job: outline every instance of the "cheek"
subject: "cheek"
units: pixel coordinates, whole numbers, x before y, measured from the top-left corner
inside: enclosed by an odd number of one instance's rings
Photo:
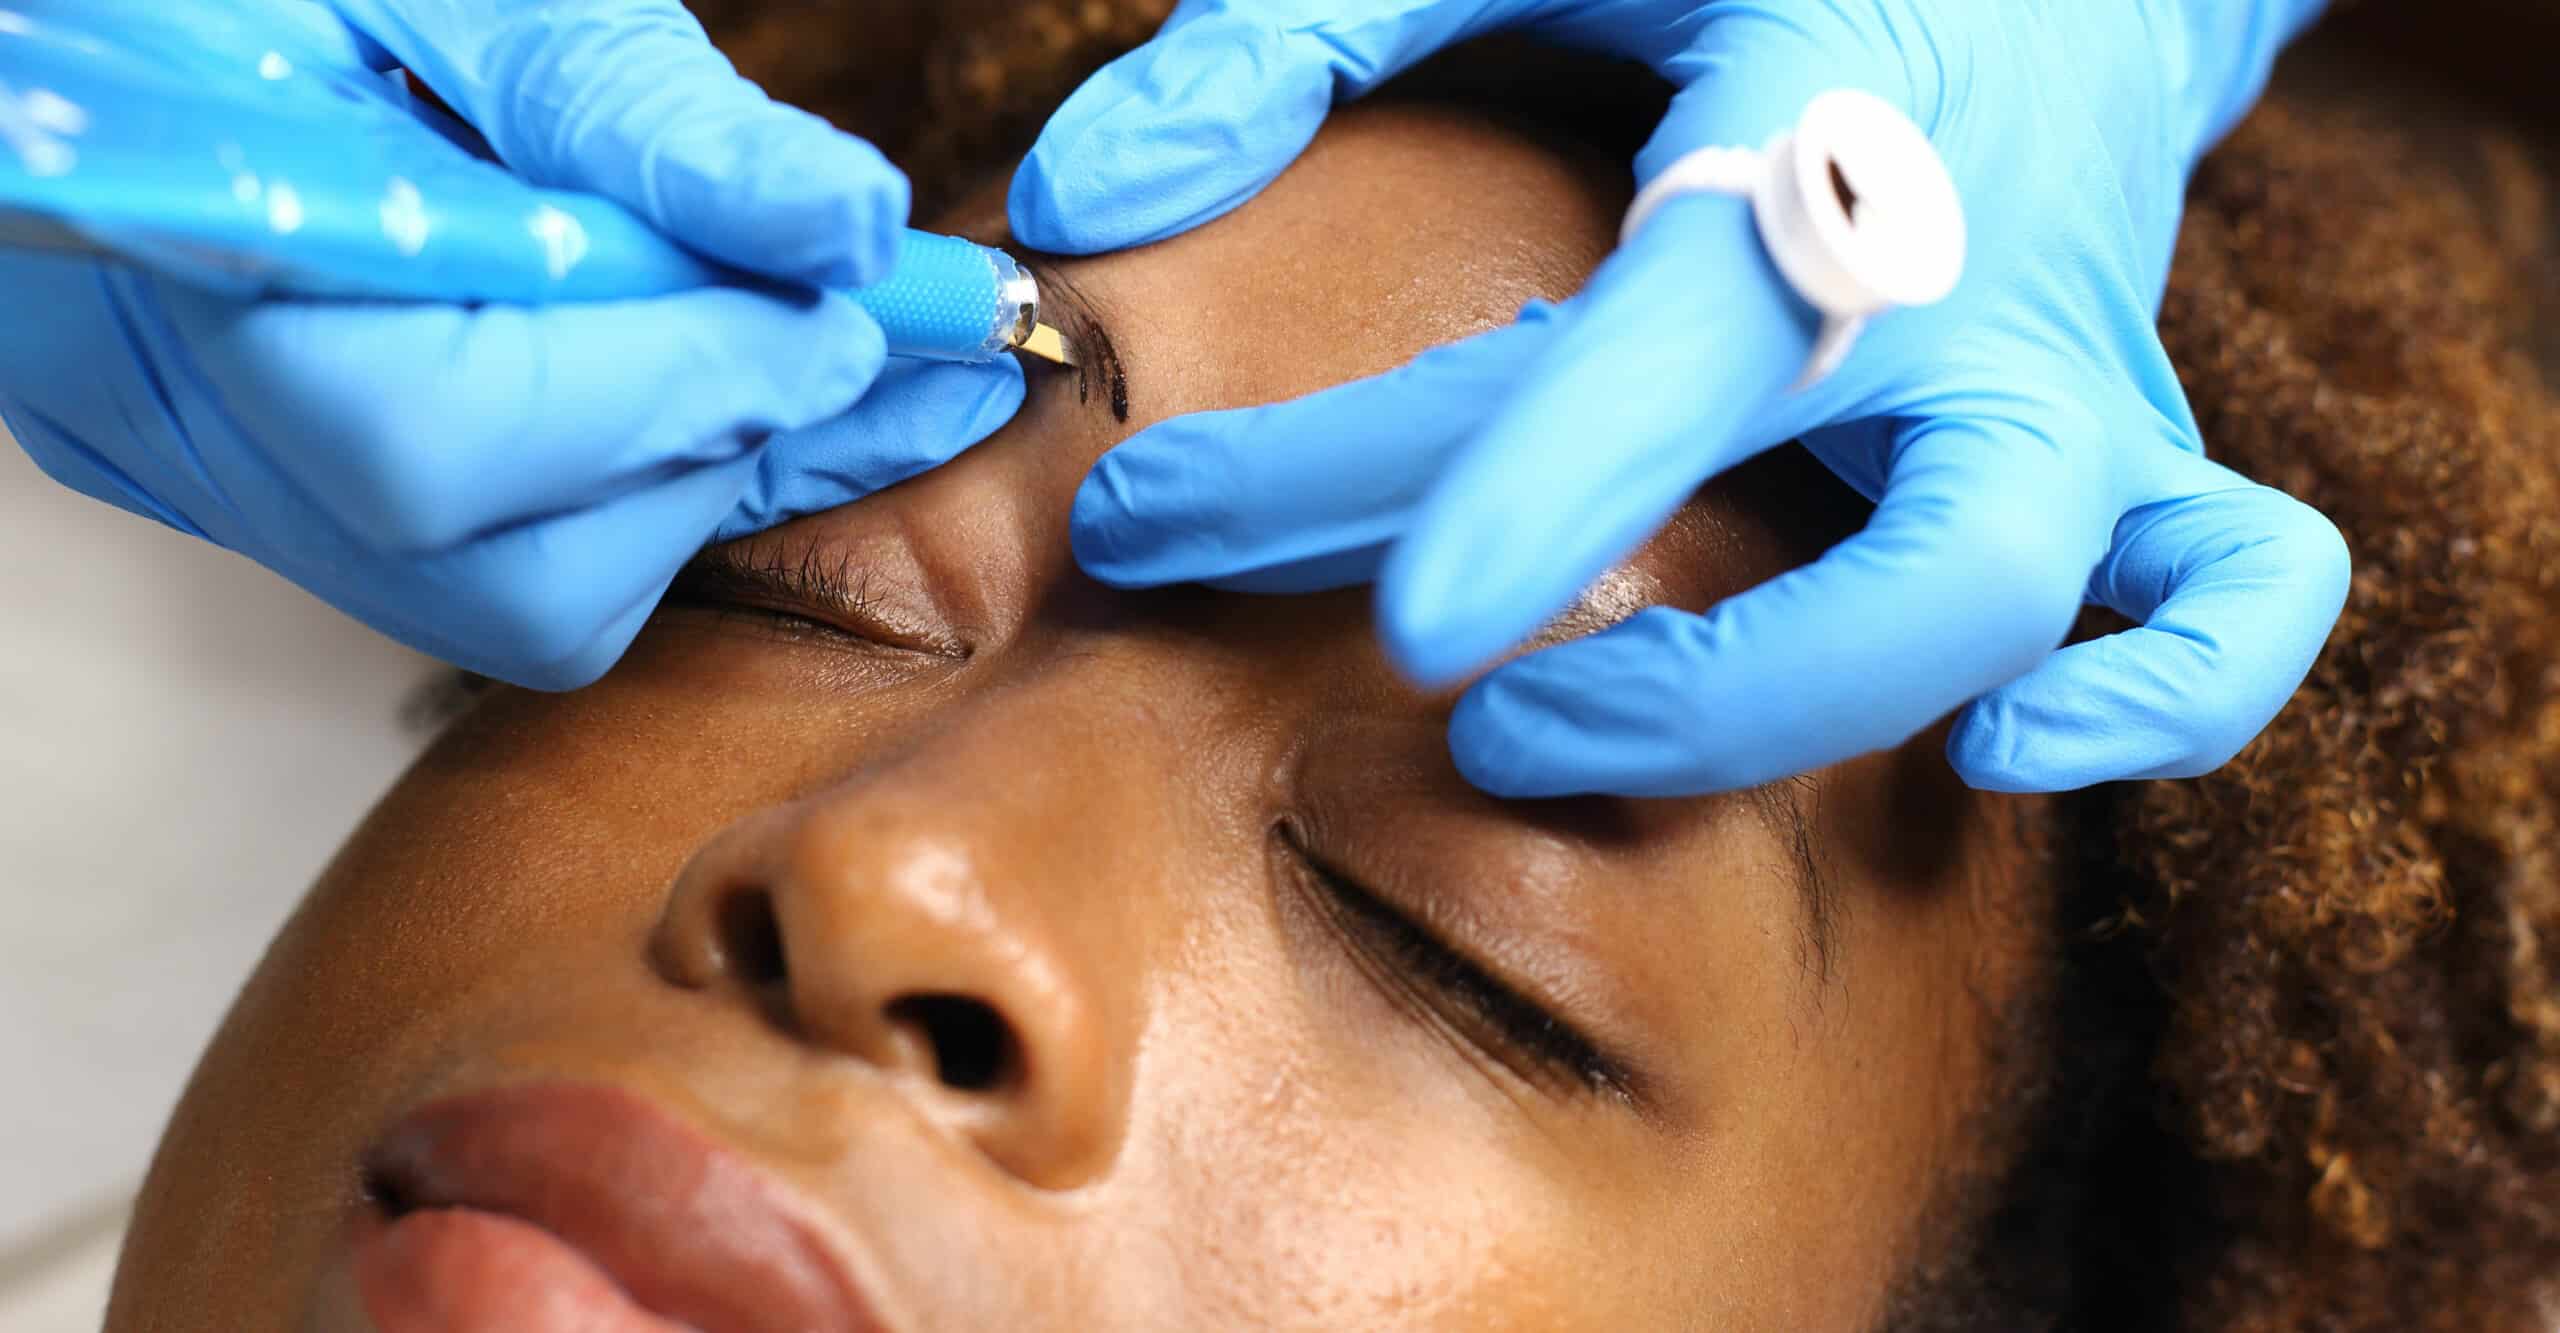
[[[1480,1330],[1639,1327],[1658,1324],[1670,1289],[1649,1284],[1627,1241],[1649,1166],[1639,1134],[1607,1123],[1572,1121],[1524,1090],[1505,1092],[1462,1065],[1337,958],[1310,957],[1260,884],[1221,894],[1196,920],[1153,994],[1127,1150],[1107,1194],[1109,1267],[1145,1295],[1123,1311],[1118,1326]]]
[[[1617,1186],[1594,1227],[1612,1240],[1601,1261],[1612,1280],[1663,1293],[1637,1325],[1660,1324],[1662,1310],[1682,1310],[1698,1328],[1779,1328],[1835,1333],[1871,1326],[1892,1283],[1935,1225],[1935,1169],[1966,1153],[1964,1107],[1980,1090],[1981,1005],[1960,962],[1980,943],[1964,886],[1968,857],[1945,858],[1939,877],[1884,872],[1853,855],[1839,828],[1817,826],[1834,905],[1827,946],[1814,940],[1802,900],[1792,831],[1734,804],[1715,811],[1667,804],[1629,812],[1625,843],[1644,850],[1621,864],[1627,895],[1603,912],[1592,929],[1621,944],[1612,968],[1647,1036],[1641,1059],[1667,1112],[1660,1140],[1584,1170]],[[1827,779],[1822,809],[1873,822],[1881,807],[1835,775]],[[1587,1289],[1593,1277],[1567,1273],[1562,1290]],[[1560,1191],[1590,1188],[1569,1176]]]

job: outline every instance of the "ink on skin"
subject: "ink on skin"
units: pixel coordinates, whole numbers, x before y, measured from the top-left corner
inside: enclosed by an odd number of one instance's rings
[[[1061,330],[1072,352],[1072,363],[1077,375],[1078,402],[1087,405],[1099,379],[1115,419],[1125,424],[1130,415],[1126,372],[1107,332],[1088,315],[1089,305],[1083,294],[1054,269],[1045,256],[1023,256],[1022,262],[1031,269],[1043,289],[1072,293],[1074,301],[1060,303]]]
[[[1108,395],[1108,403],[1116,419],[1124,424],[1129,418],[1129,405],[1126,373],[1108,334],[1080,316],[1073,319],[1073,330],[1070,341],[1074,351],[1073,367],[1076,373],[1079,405],[1089,403],[1098,379]]]
[[[1124,424],[1128,421],[1130,413],[1126,374],[1114,350],[1109,349],[1106,338],[1104,350],[1105,360],[1102,368],[1109,375],[1110,405],[1116,420]]]
[[[1108,402],[1116,420],[1125,423],[1129,417],[1128,391],[1125,370],[1108,333],[1078,312],[1075,320],[1079,403],[1088,402],[1098,378],[1108,394]]]

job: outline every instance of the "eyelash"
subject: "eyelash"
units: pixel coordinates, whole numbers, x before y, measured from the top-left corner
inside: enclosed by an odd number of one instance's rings
[[[666,601],[709,609],[720,615],[739,615],[809,634],[881,647],[876,637],[858,627],[873,618],[876,601],[868,593],[869,573],[857,570],[850,551],[831,561],[822,559],[816,546],[803,550],[795,562],[780,548],[767,548],[763,555],[749,555],[724,545],[700,552],[678,575],[667,593]],[[814,608],[832,608],[853,624],[838,623],[811,613]]]
[[[1283,827],[1280,835],[1291,856],[1307,871],[1325,895],[1342,925],[1404,975],[1463,1011],[1466,1020],[1508,1049],[1494,1054],[1536,1083],[1535,1069],[1563,1075],[1581,1090],[1621,1099],[1632,1097],[1632,1081],[1624,1067],[1571,1025],[1508,986],[1400,910],[1314,855],[1293,828]],[[1536,1069],[1521,1068],[1522,1056]]]

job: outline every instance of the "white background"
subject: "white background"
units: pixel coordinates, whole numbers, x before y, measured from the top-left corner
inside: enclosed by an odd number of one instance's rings
[[[0,433],[0,951],[0,1333],[95,1331],[126,1204],[194,1059],[273,930],[349,829],[420,744],[398,721],[399,701],[434,668],[243,560],[53,485]]]

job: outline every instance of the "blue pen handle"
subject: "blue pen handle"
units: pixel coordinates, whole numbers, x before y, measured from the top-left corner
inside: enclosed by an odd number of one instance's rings
[[[414,104],[396,79],[345,65],[281,32],[252,26],[224,7],[103,0],[0,0],[0,245],[90,253],[244,295],[520,304],[633,300],[751,279],[689,252],[619,205],[597,196],[536,187],[475,151],[476,135],[436,110]],[[997,356],[1028,330],[1037,292],[1009,256],[964,240],[908,231],[890,279],[853,294],[885,328],[891,354],[973,362]]]

